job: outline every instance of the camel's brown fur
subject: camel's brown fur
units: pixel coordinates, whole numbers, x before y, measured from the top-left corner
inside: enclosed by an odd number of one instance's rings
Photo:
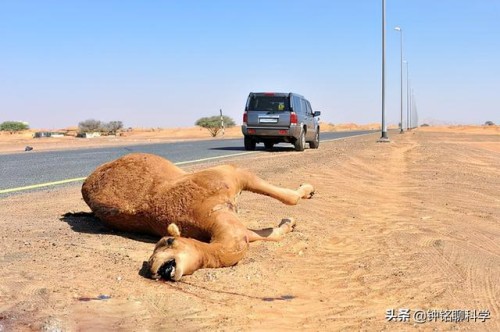
[[[236,213],[238,196],[244,189],[275,198],[286,204],[295,205],[302,198],[310,198],[314,191],[312,185],[304,184],[297,191],[273,186],[249,172],[230,165],[219,166],[192,173],[185,172],[167,160],[158,156],[149,154],[134,153],[105,164],[97,168],[85,181],[82,188],[83,198],[98,218],[109,226],[119,230],[146,233],[163,237],[158,243],[149,261],[152,278],[160,278],[159,269],[164,263],[174,261],[175,266],[170,277],[178,281],[183,275],[190,274],[200,268],[232,266],[242,258],[247,250],[249,242],[260,240],[279,241],[283,235],[291,231],[296,223],[290,218],[284,219],[279,227],[260,230],[249,230],[239,220]]]

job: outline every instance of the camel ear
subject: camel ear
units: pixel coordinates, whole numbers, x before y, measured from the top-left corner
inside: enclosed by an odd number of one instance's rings
[[[180,231],[177,225],[173,223],[172,223],[168,226],[167,231],[170,236],[176,237],[180,237]]]

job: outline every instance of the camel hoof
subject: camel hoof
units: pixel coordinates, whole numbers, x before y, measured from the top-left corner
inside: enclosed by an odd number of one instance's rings
[[[282,227],[287,227],[289,232],[293,231],[296,225],[296,223],[295,219],[291,217],[287,217],[282,219],[279,225],[280,229]]]
[[[307,184],[302,184],[299,189],[301,189],[305,190],[305,194],[301,197],[304,199],[308,199],[312,198],[315,193],[315,190],[313,186],[309,184],[305,183]]]

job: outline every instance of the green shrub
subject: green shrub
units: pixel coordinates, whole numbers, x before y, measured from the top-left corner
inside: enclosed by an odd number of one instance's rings
[[[0,124],[0,131],[7,131],[11,132],[11,133],[29,129],[29,125],[25,123],[21,122],[13,121],[6,121]]]
[[[222,129],[221,117],[219,116],[212,116],[210,117],[205,117],[201,118],[196,121],[195,125],[208,129],[212,136],[213,137],[217,136],[217,135]],[[233,119],[227,116],[223,116],[224,127],[227,128],[235,126],[235,123]]]

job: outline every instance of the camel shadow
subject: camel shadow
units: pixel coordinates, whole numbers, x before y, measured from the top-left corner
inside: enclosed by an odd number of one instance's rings
[[[149,235],[118,231],[107,227],[101,220],[92,213],[88,212],[68,212],[61,216],[60,220],[67,223],[73,231],[80,233],[93,234],[109,234],[123,237],[137,241],[148,243],[157,243],[159,239]]]

